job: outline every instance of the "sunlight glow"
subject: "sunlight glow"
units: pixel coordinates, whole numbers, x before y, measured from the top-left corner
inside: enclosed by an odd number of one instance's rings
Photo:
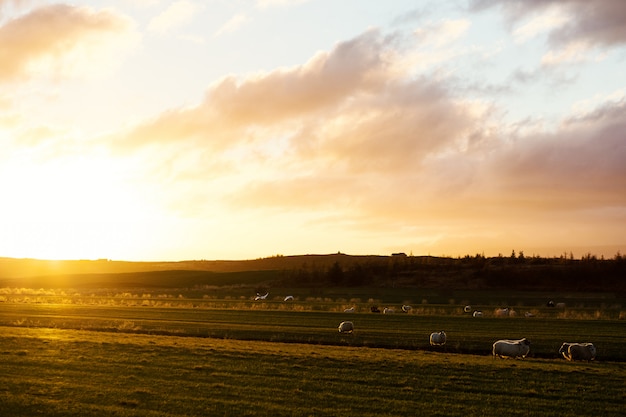
[[[498,254],[541,247],[541,255],[588,251],[611,258],[626,243],[625,118],[623,59],[626,43],[626,1],[598,0],[592,6],[578,2],[472,1],[464,8],[450,2],[349,0],[331,3],[296,0],[203,3],[195,0],[106,2],[0,1],[0,256],[136,260],[239,259],[310,253],[388,254],[395,252],[438,255]]]

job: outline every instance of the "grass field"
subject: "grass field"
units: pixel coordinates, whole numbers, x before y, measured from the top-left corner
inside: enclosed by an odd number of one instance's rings
[[[511,298],[510,294],[485,294],[474,307],[484,309],[488,317],[475,318],[463,313],[462,303],[415,305],[410,314],[369,314],[370,300],[363,300],[365,294],[334,294],[335,298],[298,295],[301,299],[291,304],[279,300],[255,301],[237,296],[218,299],[126,294],[108,296],[46,292],[22,294],[13,290],[0,303],[0,416],[104,416],[204,416],[259,415],[278,416],[535,415],[549,416],[582,415],[622,416],[626,395],[626,350],[626,321],[618,319],[622,306],[602,306],[603,298],[575,308],[559,309],[543,307],[532,300],[515,308],[522,311],[532,307],[535,317],[494,318],[488,297]],[[491,343],[499,338],[530,338],[532,354],[524,360],[492,359]],[[558,349],[563,341],[594,342],[599,353],[596,362],[568,362],[558,356]],[[428,342],[429,333],[445,329],[449,339],[444,347],[431,347]],[[336,328],[343,319],[355,322],[354,335],[340,335]],[[359,313],[343,313],[344,306],[357,305]],[[384,293],[377,296],[401,300],[398,295]]]
[[[428,339],[431,332],[445,330],[449,339],[443,350],[452,353],[489,354],[493,341],[502,338],[516,339],[526,337],[532,341],[531,356],[557,359],[559,346],[565,341],[593,342],[597,347],[599,360],[626,361],[626,320],[585,320],[548,317],[474,318],[469,315],[382,314],[362,313],[351,314],[332,311],[311,311],[263,309],[264,303],[252,304],[256,308],[220,308],[126,307],[120,306],[12,303],[0,303],[0,325],[9,326],[86,330],[159,335],[168,335],[282,342],[389,348],[431,350]],[[338,334],[337,327],[342,320],[352,320],[356,326],[355,333],[348,337]]]
[[[0,339],[0,408],[6,416],[96,416],[107,415],[130,416],[224,416],[239,415],[298,416],[371,416],[425,415],[433,416],[526,415],[556,416],[573,415],[623,416],[626,372],[623,364],[614,362],[576,363],[550,359],[498,360],[485,356],[390,349],[379,349],[151,335],[41,328],[2,327]]]

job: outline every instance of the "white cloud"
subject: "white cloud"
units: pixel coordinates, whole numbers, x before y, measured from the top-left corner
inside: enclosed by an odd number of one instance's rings
[[[148,30],[153,32],[162,33],[166,33],[185,24],[192,19],[194,14],[200,9],[200,5],[188,0],[179,0],[174,2],[166,9],[161,13],[152,19],[148,25]]]
[[[621,88],[608,94],[597,94],[592,97],[574,102],[571,107],[571,112],[573,117],[579,118],[591,113],[597,108],[599,108],[607,103],[613,103],[626,102],[626,89]]]
[[[564,10],[556,7],[552,7],[545,12],[533,17],[531,20],[516,28],[513,32],[514,39],[516,43],[523,43],[537,36],[551,31],[563,25],[570,17]]]
[[[471,26],[471,22],[466,19],[458,19],[454,20],[445,20],[437,22],[431,22],[415,30],[414,33],[418,38],[422,39],[425,44],[434,48],[440,48],[455,42],[464,35]]]
[[[590,45],[586,42],[571,42],[564,47],[557,50],[551,50],[544,54],[540,63],[544,66],[553,66],[568,63],[578,63],[588,61],[593,59],[590,54]]]
[[[257,7],[262,8],[276,7],[280,7],[296,5],[304,3],[310,0],[257,0]]]
[[[230,19],[216,31],[214,37],[218,37],[228,33],[232,33],[238,30],[242,26],[250,20],[250,18],[243,14],[239,14],[234,16]]]

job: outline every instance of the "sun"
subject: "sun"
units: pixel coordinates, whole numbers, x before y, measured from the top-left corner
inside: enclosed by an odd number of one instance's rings
[[[136,229],[141,228],[150,212],[142,195],[128,179],[128,168],[118,160],[103,156],[94,155],[77,158],[57,158],[49,162],[31,163],[10,167],[11,181],[4,181],[5,196],[0,212],[0,228],[3,238],[0,244],[0,256],[27,257],[47,259],[90,259],[110,257],[114,254],[119,254],[130,246],[130,234],[137,236]],[[136,238],[133,244],[144,244]]]

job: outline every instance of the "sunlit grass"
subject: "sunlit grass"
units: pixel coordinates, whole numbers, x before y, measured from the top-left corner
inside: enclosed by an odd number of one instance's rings
[[[0,400],[7,415],[108,415],[157,416],[176,415],[371,416],[394,415],[558,415],[620,415],[626,392],[623,383],[626,371],[621,364],[611,363],[582,364],[540,359],[519,361],[495,360],[489,357],[432,352],[259,342],[48,329],[3,328],[0,338],[0,359],[3,363],[3,371],[0,375]]]
[[[576,320],[553,318],[473,318],[467,315],[446,315],[347,313],[328,311],[299,311],[293,310],[172,308],[83,305],[60,305],[13,303],[1,303],[0,308],[0,325],[20,327],[70,329],[158,335],[174,335],[192,337],[338,345],[428,350],[486,355],[490,354],[493,341],[502,338],[527,338],[531,340],[531,357],[557,358],[560,345],[566,341],[593,342],[598,350],[598,360],[626,361],[626,353],[623,348],[626,338],[626,322],[618,320]],[[432,331],[446,330],[448,340],[444,347],[430,347],[428,337]],[[337,333],[338,323],[348,318],[355,323],[355,333],[348,336]]]

